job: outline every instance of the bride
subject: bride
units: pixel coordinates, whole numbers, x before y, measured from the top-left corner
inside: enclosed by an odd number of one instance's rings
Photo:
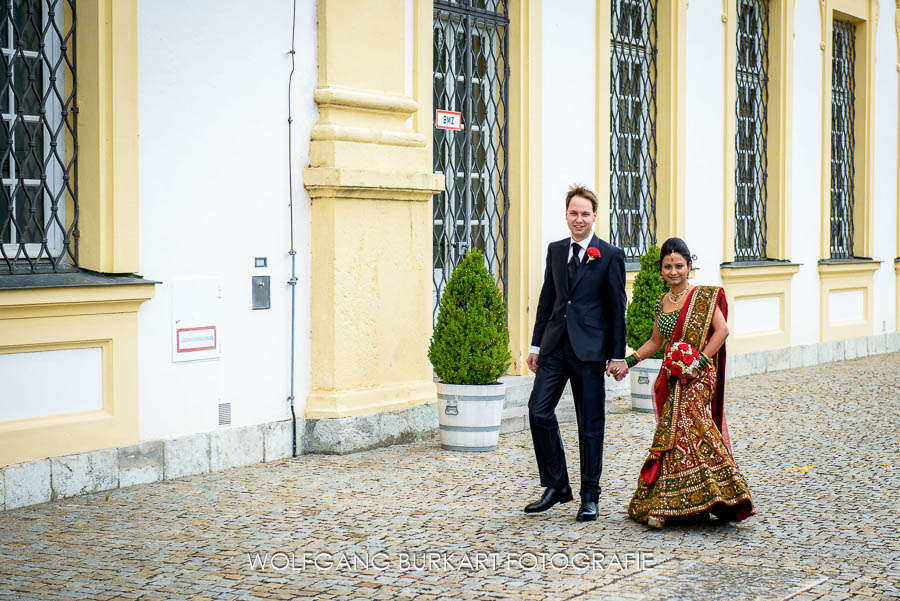
[[[656,321],[651,338],[626,359],[629,368],[663,348],[666,361],[654,385],[654,405],[657,423],[649,454],[641,469],[636,490],[628,507],[628,514],[633,520],[661,529],[668,519],[690,516],[707,517],[710,512],[722,521],[744,520],[754,513],[748,486],[744,477],[734,460],[723,410],[727,305],[723,288],[714,286],[691,286],[687,278],[694,258],[681,238],[668,238],[661,247],[660,270],[670,289],[656,303]],[[692,373],[680,373],[679,366],[669,362],[682,354],[672,346],[685,342],[698,351],[699,361],[684,359]]]

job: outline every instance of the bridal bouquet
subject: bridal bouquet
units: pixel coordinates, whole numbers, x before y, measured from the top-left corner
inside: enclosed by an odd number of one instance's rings
[[[701,353],[687,343],[681,342],[672,345],[664,357],[662,367],[672,376],[677,378],[683,382],[689,377],[693,376],[695,372],[702,368]]]

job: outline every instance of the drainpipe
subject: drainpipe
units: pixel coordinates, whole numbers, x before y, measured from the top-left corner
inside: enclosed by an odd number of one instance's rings
[[[291,102],[292,80],[295,68],[295,39],[296,17],[296,0],[293,3],[291,48],[289,52],[291,59],[291,68],[288,85],[288,162],[290,234],[291,277],[287,283],[290,287],[291,293],[290,338],[290,391],[288,399],[290,405],[292,425],[292,457],[298,457],[297,442],[297,423],[294,404],[295,398],[294,390],[295,382],[295,340],[296,290],[297,279],[296,274],[296,251],[294,245],[294,226],[292,172],[293,167],[292,158],[292,119]]]

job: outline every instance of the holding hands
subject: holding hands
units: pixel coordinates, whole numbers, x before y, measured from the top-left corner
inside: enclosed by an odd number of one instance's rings
[[[629,373],[629,369],[625,361],[609,361],[607,365],[606,375],[613,377],[618,381],[620,381]],[[536,373],[538,366],[538,359],[539,355],[535,353],[530,353],[527,358],[526,362],[529,369],[534,373]]]
[[[620,381],[629,373],[629,369],[625,361],[609,361],[607,365],[606,375],[613,377],[618,381]]]

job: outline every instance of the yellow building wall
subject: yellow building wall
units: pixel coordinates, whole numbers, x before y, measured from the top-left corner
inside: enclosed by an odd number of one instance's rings
[[[825,341],[840,340],[853,337],[870,336],[874,334],[873,310],[874,306],[874,273],[880,266],[880,262],[871,261],[839,264],[819,264],[821,299],[820,297],[820,340]],[[860,292],[863,299],[862,319],[853,320],[839,319],[830,321],[830,297],[832,292]]]
[[[728,340],[729,352],[739,354],[787,347],[791,345],[791,278],[799,271],[799,264],[777,264],[769,266],[749,268],[721,269],[723,284],[729,305],[728,326],[731,333]],[[739,301],[743,299],[760,299],[763,298],[775,298],[779,306],[778,327],[771,331],[742,334],[736,330],[735,324]]]
[[[153,297],[153,284],[2,290],[0,294],[0,354],[97,347],[102,348],[102,410],[0,422],[0,466],[138,442],[137,312],[141,304]],[[91,0],[78,3],[78,118],[79,266],[93,271],[109,273],[138,272],[138,219],[137,0]]]
[[[318,4],[318,81],[315,95],[320,118],[311,130],[310,167],[303,170],[303,181],[312,200],[311,348],[312,362],[312,388],[306,404],[307,418],[338,418],[403,408],[435,401],[436,394],[427,352],[432,326],[432,195],[443,189],[443,177],[431,174],[431,98],[430,53],[432,3],[416,2],[414,22],[414,98],[405,95],[405,0],[364,3],[348,0],[321,0]]]
[[[97,347],[101,348],[102,382],[102,409],[98,410],[0,422],[0,466],[97,449],[133,444],[138,441],[138,397],[137,312],[140,305],[152,297],[154,288],[149,285],[142,285],[4,290],[0,295],[0,354],[36,352]],[[4,402],[16,402],[16,391],[6,391]],[[46,377],[47,373],[33,376]]]
[[[832,98],[831,88],[832,82],[833,26],[835,18],[856,24],[856,34],[854,156],[854,229],[853,252],[855,257],[872,257],[873,205],[873,175],[872,164],[873,146],[872,125],[874,90],[875,40],[879,9],[878,0],[821,0],[822,36],[821,47],[823,52],[822,173],[820,238],[821,242],[821,258],[827,262],[819,264],[820,286],[820,340],[827,341],[874,334],[873,302],[874,274],[880,263],[869,261],[842,263],[827,263],[830,258],[831,145],[825,141],[831,140]],[[834,322],[829,321],[829,297],[833,291],[861,291],[864,299],[864,315],[862,320]]]

